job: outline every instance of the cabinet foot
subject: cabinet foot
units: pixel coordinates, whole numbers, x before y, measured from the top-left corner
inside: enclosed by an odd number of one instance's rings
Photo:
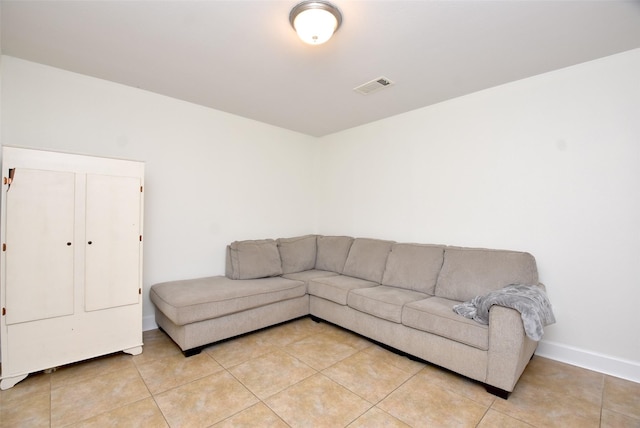
[[[142,353],[142,346],[138,346],[132,348],[124,349],[123,352],[132,355],[138,355]]]
[[[3,378],[0,382],[0,389],[2,390],[6,390],[13,387],[15,385],[19,382],[25,379],[28,375],[29,374],[25,374],[23,375],[19,375],[19,376]]]

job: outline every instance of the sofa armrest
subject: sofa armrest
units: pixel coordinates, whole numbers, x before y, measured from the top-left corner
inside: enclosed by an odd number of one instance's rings
[[[493,386],[509,392],[513,391],[515,385],[534,353],[538,342],[529,339],[525,334],[520,312],[510,308],[494,305],[489,311],[489,344],[486,383]]]

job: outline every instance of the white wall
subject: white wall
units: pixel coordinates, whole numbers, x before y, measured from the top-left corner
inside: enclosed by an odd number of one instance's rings
[[[406,241],[525,250],[537,256],[541,281],[546,282],[558,323],[547,328],[539,353],[640,381],[640,322],[638,318],[640,299],[640,50],[636,50],[494,88],[323,138],[317,167],[320,187],[319,233],[375,237]]]
[[[137,89],[5,56],[2,60],[2,144],[7,145],[139,160],[146,162],[145,195],[144,315],[146,328],[153,326],[153,310],[148,298],[148,288],[156,282],[224,273],[224,247],[233,240],[290,236],[309,233],[315,229],[315,197],[308,189],[313,187],[311,170],[314,138]]]
[[[158,281],[224,273],[224,245],[236,239],[287,236],[313,232],[531,251],[538,260],[541,280],[547,284],[559,323],[547,328],[540,354],[640,381],[640,341],[636,307],[640,298],[640,77],[640,49],[484,91],[322,138],[317,139],[136,89],[8,57],[2,57],[1,144],[143,160],[146,164],[145,225],[145,320],[153,320],[147,287]]]

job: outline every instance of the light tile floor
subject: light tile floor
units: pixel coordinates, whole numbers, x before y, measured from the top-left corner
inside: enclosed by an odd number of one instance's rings
[[[199,355],[185,359],[176,345],[160,330],[144,332],[144,352],[137,356],[116,354],[60,368],[53,373],[32,375],[11,389],[0,392],[0,426],[5,427],[320,427],[617,427],[640,427],[640,384],[623,380],[536,356],[530,363],[509,400],[503,400],[487,393],[481,385],[440,368],[411,360],[384,349],[360,337],[327,323],[316,323],[308,317],[208,347]]]

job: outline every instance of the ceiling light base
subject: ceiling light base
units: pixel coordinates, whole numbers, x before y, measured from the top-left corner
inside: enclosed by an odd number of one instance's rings
[[[300,37],[304,42],[313,45],[318,45],[324,43],[329,40],[342,23],[342,15],[338,8],[328,1],[316,0],[317,1],[307,0],[296,5],[291,11],[289,15],[289,21]]]

